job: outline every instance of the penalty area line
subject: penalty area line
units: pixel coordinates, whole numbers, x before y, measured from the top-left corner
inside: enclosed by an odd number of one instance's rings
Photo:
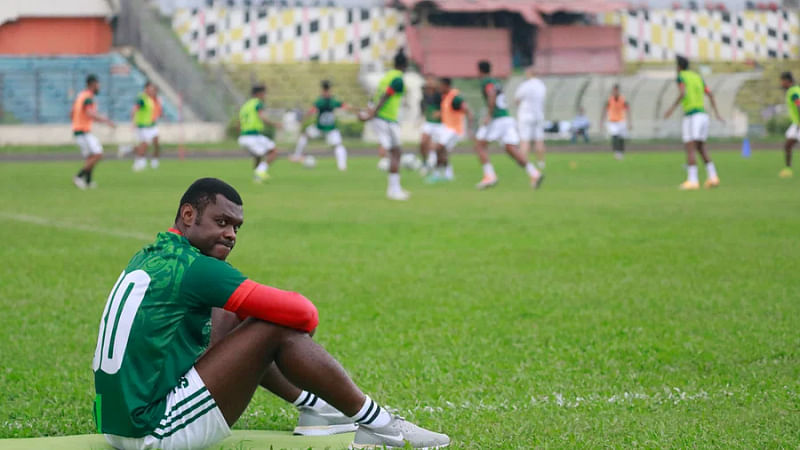
[[[154,237],[143,233],[129,232],[105,228],[96,227],[85,225],[53,220],[43,217],[21,214],[13,214],[5,212],[0,212],[0,219],[2,219],[47,227],[105,235],[122,238],[142,240],[150,240]]]

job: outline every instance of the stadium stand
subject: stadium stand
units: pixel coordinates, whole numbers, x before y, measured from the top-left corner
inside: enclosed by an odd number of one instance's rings
[[[0,108],[4,122],[39,123],[69,123],[73,97],[84,88],[86,76],[91,73],[99,75],[102,89],[97,97],[99,111],[110,116],[113,120],[123,122],[130,120],[130,113],[135,97],[142,89],[146,76],[117,52],[102,55],[38,57],[0,57]],[[163,111],[163,121],[178,121],[178,112],[176,105],[162,97]]]
[[[252,64],[230,65],[226,66],[226,70],[236,87],[242,92],[249,92],[251,85],[257,82],[266,84],[268,88],[267,103],[270,108],[307,108],[320,93],[320,80],[326,79],[331,81],[333,85],[333,91],[339,99],[357,106],[365,106],[369,95],[367,91],[358,82],[359,65],[350,63],[292,63],[290,64]]]

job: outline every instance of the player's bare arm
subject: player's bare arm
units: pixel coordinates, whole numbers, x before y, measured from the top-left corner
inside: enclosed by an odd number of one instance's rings
[[[684,83],[679,83],[679,94],[675,101],[671,106],[666,112],[664,116],[665,119],[670,117],[671,115],[684,98],[685,94],[685,87]]]
[[[707,97],[708,97],[715,115],[715,116],[719,121],[724,123],[724,119],[721,116],[719,112],[716,104],[715,99],[711,91],[707,86],[705,89],[705,93]]]

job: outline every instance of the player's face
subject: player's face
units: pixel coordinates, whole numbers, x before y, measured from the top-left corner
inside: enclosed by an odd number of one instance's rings
[[[99,82],[94,82],[88,85],[89,89],[89,90],[93,92],[94,94],[98,94],[99,92]]]
[[[781,79],[781,85],[783,89],[787,89],[791,87],[791,82],[785,79]]]
[[[225,260],[234,247],[238,230],[243,222],[243,210],[241,205],[237,205],[218,193],[215,202],[207,204],[201,215],[195,221],[193,225],[186,230],[186,236],[190,243],[204,254],[221,260]]]

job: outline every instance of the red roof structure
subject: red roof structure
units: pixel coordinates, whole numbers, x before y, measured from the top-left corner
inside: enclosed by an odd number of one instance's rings
[[[470,12],[475,13],[484,12],[505,11],[519,13],[523,19],[529,23],[541,26],[546,25],[541,14],[552,14],[558,12],[591,13],[599,13],[626,9],[629,5],[627,1],[611,0],[396,0],[399,4],[411,10],[421,3],[433,3],[440,11],[455,12]]]

